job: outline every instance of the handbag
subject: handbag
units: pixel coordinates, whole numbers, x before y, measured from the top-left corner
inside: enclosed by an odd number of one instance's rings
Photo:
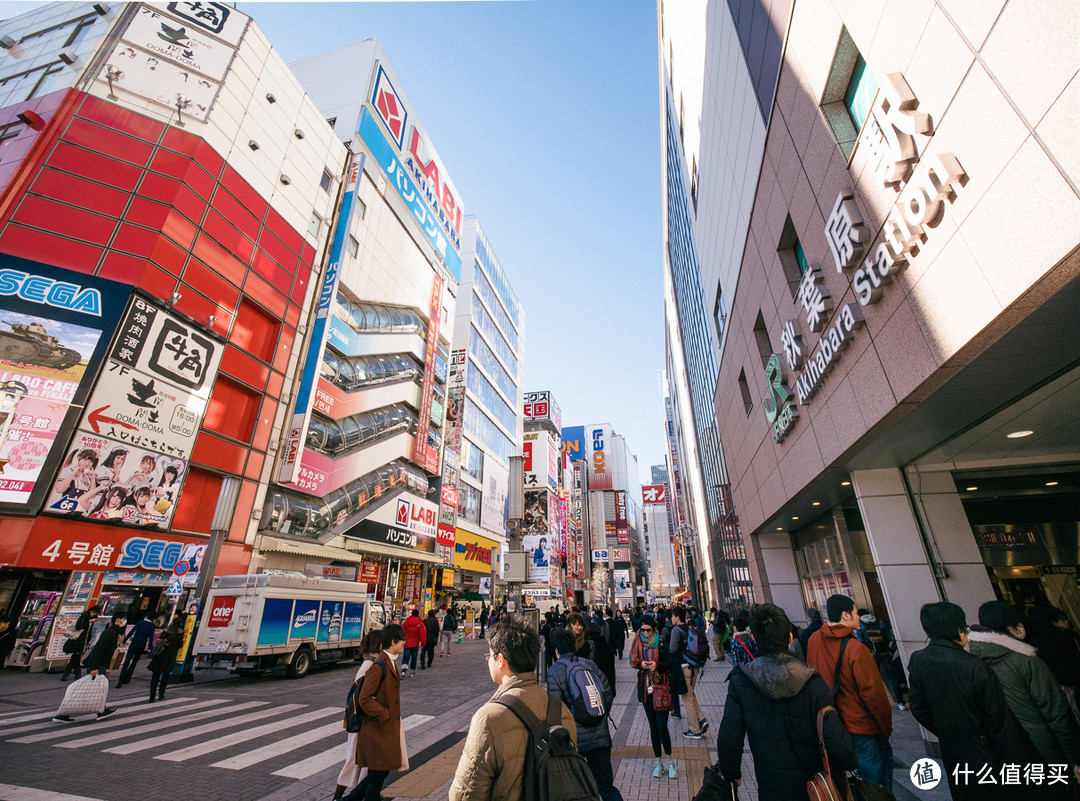
[[[850,798],[854,801],[896,801],[894,793],[889,788],[866,781],[856,774],[848,774],[847,779]]]
[[[705,769],[701,788],[694,797],[692,801],[738,801],[737,783],[725,779],[720,772],[719,763]]]
[[[841,796],[836,787],[832,778],[823,735],[823,721],[827,712],[836,710],[831,706],[825,706],[818,711],[816,726],[819,746],[822,759],[822,768],[807,783],[806,788],[810,801],[849,801]]]
[[[148,657],[152,659],[158,656],[163,652],[165,644],[165,637],[163,634],[153,645],[148,652]]]
[[[671,712],[674,708],[673,700],[668,677],[658,671],[655,675],[655,679],[662,679],[662,681],[653,681],[652,688],[652,705],[655,712]]]
[[[85,632],[82,630],[68,630],[65,634],[66,639],[62,647],[62,651],[67,654],[76,654],[82,651],[83,642],[82,638]]]

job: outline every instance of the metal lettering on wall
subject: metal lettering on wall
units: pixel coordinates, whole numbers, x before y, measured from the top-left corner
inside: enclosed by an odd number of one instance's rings
[[[881,87],[859,139],[858,148],[867,155],[874,174],[897,195],[882,228],[882,241],[866,253],[866,228],[851,191],[839,191],[823,230],[838,274],[853,270],[851,285],[858,303],[847,303],[830,316],[832,301],[819,266],[812,265],[804,274],[795,295],[810,333],[822,331],[813,352],[803,343],[800,320],[786,320],[781,327],[780,340],[787,369],[797,374],[794,383],[798,406],[807,406],[864,321],[861,307],[877,303],[894,275],[904,269],[926,234],[925,228],[937,227],[943,216],[944,203],[954,201],[956,189],[967,184],[966,174],[953,153],[934,153],[920,159],[915,136],[933,136],[933,126],[929,115],[917,111],[918,101],[901,73],[891,73]],[[762,403],[767,420],[773,428],[773,442],[780,443],[800,417],[778,354],[771,356],[764,370],[769,393]]]

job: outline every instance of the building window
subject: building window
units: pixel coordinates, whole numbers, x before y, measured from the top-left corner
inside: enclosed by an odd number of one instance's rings
[[[850,160],[861,128],[868,114],[878,87],[877,82],[846,28],[842,28],[820,105],[836,142],[844,156]]]
[[[358,241],[350,234],[347,241],[347,251],[349,255],[355,259],[358,255]]]
[[[309,226],[308,230],[314,237],[318,238],[321,232],[322,218],[317,213],[312,212],[309,222]]]
[[[480,514],[482,503],[482,494],[480,490],[468,484],[461,483],[459,486],[459,500],[458,513],[463,519],[476,525],[480,525]]]
[[[365,219],[366,213],[366,204],[358,197],[356,198],[357,208],[357,217],[361,220]]]
[[[746,377],[745,369],[743,369],[738,378],[738,383],[745,410],[747,417],[751,414],[754,405]]]
[[[810,269],[809,263],[790,216],[787,216],[777,248],[778,255],[792,298],[794,299],[803,275]]]
[[[333,176],[329,170],[324,169],[320,182],[320,188],[325,192],[329,194],[333,183]]]
[[[463,438],[460,459],[460,469],[478,481],[483,481],[483,473],[484,453],[481,448],[467,438]]]
[[[844,98],[844,103],[852,120],[855,130],[860,132],[865,122],[878,89],[878,84],[862,56],[858,55]]]
[[[765,367],[774,352],[765,322],[762,314],[759,310],[753,331],[759,354],[763,367]]]
[[[718,341],[722,340],[726,322],[727,314],[722,295],[722,291],[718,286],[714,311],[714,317],[716,324],[716,328]]]

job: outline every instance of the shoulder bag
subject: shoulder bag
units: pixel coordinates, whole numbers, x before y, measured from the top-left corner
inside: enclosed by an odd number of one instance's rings
[[[816,723],[817,734],[822,762],[822,767],[806,785],[807,791],[810,801],[851,801],[841,796],[836,787],[832,778],[823,735],[823,721],[826,714],[830,711],[836,712],[832,706],[825,706],[818,711]]]
[[[655,671],[652,677],[652,706],[655,712],[671,712],[674,708],[673,699],[671,693],[670,682],[667,676],[659,671]]]

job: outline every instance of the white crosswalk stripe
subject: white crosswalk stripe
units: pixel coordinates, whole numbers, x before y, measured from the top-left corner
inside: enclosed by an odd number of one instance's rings
[[[174,750],[154,758],[158,760],[177,762],[186,761],[204,755],[231,747],[239,743],[269,735],[328,717],[342,715],[341,707],[336,706],[318,710],[308,713],[203,742],[183,749]]]
[[[218,721],[195,727],[171,732],[152,738],[143,739],[136,742],[103,750],[105,753],[128,754],[146,750],[163,745],[170,745],[176,742],[209,733],[220,731],[228,726],[240,725],[298,709],[303,708],[302,704],[293,704],[266,709],[229,719],[224,725]],[[236,708],[255,706],[254,702]]]
[[[141,710],[132,709],[119,711],[106,720],[102,721],[91,717],[84,723],[79,723],[75,725],[53,722],[23,727],[18,732],[48,730],[44,733],[15,738],[6,738],[9,742],[24,743],[32,743],[70,737],[87,726],[98,732],[115,728],[132,725],[133,721],[153,719],[176,714],[176,708],[165,709],[157,707],[148,710],[145,707]],[[218,699],[185,704],[182,708],[186,711],[218,705],[226,703],[226,699]]]
[[[17,799],[21,801],[97,801],[99,800],[84,796],[55,792],[39,789],[6,784],[0,784],[0,799]]]
[[[331,767],[339,767],[344,761],[346,755],[345,750],[346,743],[342,742],[341,747],[336,746],[275,771],[272,775],[296,779],[305,779]],[[403,718],[403,728],[407,732],[433,719],[433,716],[416,714]],[[345,731],[338,725],[337,731],[345,740]]]
[[[267,702],[249,702],[230,706],[219,707],[199,711],[192,714],[168,716],[153,723],[138,725],[116,731],[98,733],[95,729],[89,736],[53,744],[55,747],[71,749],[108,743],[191,723],[198,723],[207,719],[238,712],[260,706],[266,706]],[[208,725],[219,729],[222,725],[219,720]],[[238,721],[230,720],[229,726]],[[137,745],[141,745],[146,741],[140,741]],[[142,750],[136,747],[132,750]]]
[[[50,721],[57,710],[57,706],[39,708],[33,711],[24,710],[15,717],[0,719],[0,738],[9,734],[17,733],[17,730],[4,731],[6,726],[35,721],[39,722]],[[133,698],[111,703],[108,705],[119,710],[121,707],[140,704],[146,705],[146,698]],[[178,703],[188,700],[179,696],[159,703],[165,705]]]
[[[265,746],[229,758],[212,764],[210,767],[238,770],[292,751],[299,747],[333,736],[339,736],[344,731],[340,720],[272,743]]]

